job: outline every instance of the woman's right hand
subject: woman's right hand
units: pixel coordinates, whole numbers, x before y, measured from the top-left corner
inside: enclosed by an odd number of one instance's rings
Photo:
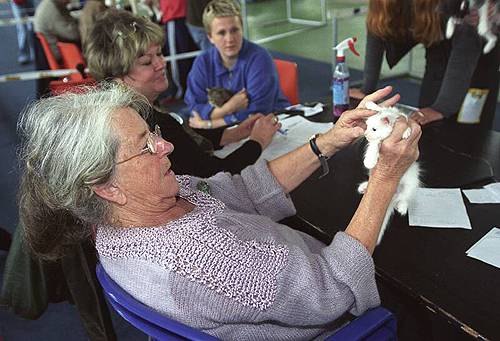
[[[349,96],[352,98],[359,99],[363,99],[366,95],[366,94],[362,92],[359,88],[349,88]]]
[[[400,179],[413,162],[417,160],[419,156],[418,142],[422,133],[420,125],[412,119],[407,120],[400,118],[395,124],[391,135],[383,141],[380,147],[380,155],[377,163],[370,176],[385,183],[391,182],[398,183]],[[409,126],[412,132],[408,138],[403,138],[403,134]]]
[[[249,103],[248,96],[246,90],[244,88],[230,98],[223,106],[228,107],[228,108],[230,112],[227,114],[232,114],[239,111],[247,108],[248,106],[248,101]]]
[[[249,139],[257,142],[261,145],[262,149],[266,148],[271,142],[273,137],[276,132],[281,126],[278,119],[272,114],[267,115],[258,119],[255,123],[250,134]]]

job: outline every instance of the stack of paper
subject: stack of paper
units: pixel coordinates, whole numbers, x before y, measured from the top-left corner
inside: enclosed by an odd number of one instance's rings
[[[498,183],[493,183],[486,186],[480,189],[462,190],[468,199],[470,203],[500,203],[500,183],[496,182]]]
[[[494,227],[468,250],[466,252],[467,256],[477,259],[486,263],[494,266],[500,269],[500,229],[495,227]]]

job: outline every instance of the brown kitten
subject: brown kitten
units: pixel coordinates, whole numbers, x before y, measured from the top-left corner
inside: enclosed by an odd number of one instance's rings
[[[234,94],[234,93],[227,89],[218,87],[213,87],[211,88],[206,88],[207,92],[208,102],[212,105],[216,107],[222,107]]]

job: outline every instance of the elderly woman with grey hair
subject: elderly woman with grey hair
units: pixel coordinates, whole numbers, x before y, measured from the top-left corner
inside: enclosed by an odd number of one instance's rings
[[[52,234],[54,216],[73,216],[86,225],[96,227],[96,247],[104,269],[119,285],[141,302],[172,318],[225,340],[289,339],[311,339],[331,333],[336,325],[334,321],[347,311],[357,315],[379,304],[371,255],[386,211],[401,176],[418,155],[419,126],[414,121],[398,120],[391,136],[383,142],[377,166],[372,170],[367,189],[355,214],[345,231],[337,233],[329,246],[275,221],[295,213],[295,209],[288,194],[321,165],[318,149],[325,157],[330,157],[363,134],[363,120],[375,112],[363,108],[366,100],[379,101],[390,93],[390,87],[379,90],[362,101],[358,109],[345,112],[331,130],[314,138],[311,146],[307,144],[273,161],[261,161],[243,170],[240,175],[221,173],[205,180],[188,176],[174,176],[170,159],[174,146],[163,138],[158,128],[151,132],[140,114],[147,112],[148,100],[122,87],[114,86],[94,89],[78,95],[68,93],[58,97],[43,99],[23,113],[18,126],[25,140],[20,155],[24,166],[20,206],[27,244],[41,257],[51,256],[73,236],[88,233],[88,230],[76,231],[59,230],[58,243],[48,242],[54,249],[47,249],[44,244]],[[401,138],[408,125],[413,131],[408,139]],[[386,104],[395,104],[398,96],[387,99]]]
[[[160,94],[166,90],[169,84],[166,75],[165,62],[160,49],[164,41],[164,31],[157,25],[144,18],[138,17],[128,12],[110,9],[96,21],[90,33],[85,52],[90,73],[98,80],[109,79],[119,80],[145,96],[152,105]],[[148,121],[152,129],[157,123],[162,130],[177,147],[170,157],[174,162],[174,171],[179,174],[188,174],[204,177],[213,175],[221,170],[236,173],[257,160],[263,150],[270,142],[279,125],[272,117],[264,117],[257,115],[243,122],[239,126],[229,129],[202,130],[201,133],[210,140],[215,148],[220,148],[225,145],[246,138],[250,138],[240,148],[223,159],[217,157],[202,149],[188,132],[169,114],[154,106]]]

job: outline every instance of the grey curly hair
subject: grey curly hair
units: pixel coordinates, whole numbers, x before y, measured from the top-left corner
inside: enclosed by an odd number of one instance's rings
[[[90,226],[108,221],[110,217],[110,204],[93,192],[92,185],[107,183],[113,178],[117,153],[120,141],[118,136],[114,133],[112,120],[117,111],[123,108],[132,108],[143,115],[150,110],[147,99],[125,86],[115,83],[109,83],[93,88],[83,88],[77,93],[68,92],[58,96],[46,98],[33,103],[21,114],[18,124],[18,130],[23,140],[19,153],[22,173],[19,196],[20,217],[24,240],[33,252],[44,259],[56,259],[62,256],[67,248],[88,237],[90,233]]]

